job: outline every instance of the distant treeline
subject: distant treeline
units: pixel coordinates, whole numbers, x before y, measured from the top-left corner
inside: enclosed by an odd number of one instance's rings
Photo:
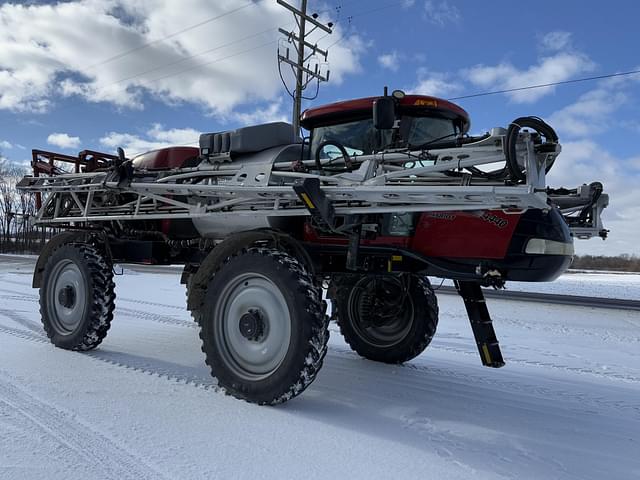
[[[572,269],[599,270],[619,271],[628,272],[640,272],[640,257],[635,255],[624,254],[617,256],[597,256],[591,255],[575,256],[571,266]]]

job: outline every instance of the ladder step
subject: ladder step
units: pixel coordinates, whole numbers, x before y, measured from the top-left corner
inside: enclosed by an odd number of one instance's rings
[[[481,359],[483,365],[488,367],[497,368],[504,366],[505,364],[488,309],[487,309],[482,290],[480,286],[477,282],[462,281],[454,281],[455,285],[458,292],[464,302]]]

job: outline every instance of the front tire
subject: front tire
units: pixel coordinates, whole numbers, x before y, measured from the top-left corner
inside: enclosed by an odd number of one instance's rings
[[[438,309],[436,297],[427,278],[415,275],[403,274],[399,276],[391,275],[373,275],[361,276],[349,275],[339,278],[332,289],[333,303],[337,311],[337,318],[341,333],[351,348],[361,356],[371,360],[394,364],[406,362],[422,353],[430,343],[436,331],[438,319]]]
[[[209,280],[202,305],[192,313],[201,328],[200,335],[207,363],[221,386],[231,395],[258,404],[279,404],[297,396],[311,384],[320,369],[327,350],[328,327],[321,303],[321,291],[310,274],[297,259],[282,251],[268,248],[249,248],[227,258]]]
[[[86,351],[96,348],[106,336],[111,324],[115,303],[115,287],[111,265],[96,248],[91,245],[82,243],[72,243],[61,246],[52,252],[45,265],[40,293],[40,308],[42,323],[47,335],[53,344],[64,349],[79,351]]]

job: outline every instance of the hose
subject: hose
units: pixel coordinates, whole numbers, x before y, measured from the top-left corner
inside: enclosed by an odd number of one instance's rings
[[[323,166],[321,160],[321,154],[324,147],[329,146],[333,146],[337,148],[340,152],[344,160],[346,167],[345,171],[350,171],[353,167],[350,157],[346,149],[340,142],[333,140],[326,140],[319,144],[316,150],[315,155],[315,159],[316,167],[319,171],[323,171]]]
[[[526,181],[526,171],[518,164],[516,148],[519,132],[524,128],[531,128],[545,139],[545,143],[557,143],[558,137],[554,129],[538,117],[530,116],[528,117],[520,117],[510,123],[507,133],[505,153],[507,170],[512,181],[522,182]],[[550,170],[554,162],[552,161],[546,165],[545,172]]]
[[[603,192],[603,187],[602,183],[598,182],[593,182],[590,184],[590,188],[592,195],[590,202],[582,209],[578,217],[580,224],[585,225],[587,221],[592,220],[592,209],[599,199]]]

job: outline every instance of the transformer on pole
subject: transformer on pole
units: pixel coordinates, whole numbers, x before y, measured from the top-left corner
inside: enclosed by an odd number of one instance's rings
[[[321,83],[329,80],[329,71],[326,63],[328,52],[319,48],[316,44],[310,43],[307,39],[312,33],[319,29],[331,35],[333,23],[323,24],[317,20],[318,14],[307,15],[307,0],[301,0],[301,7],[298,9],[282,0],[276,2],[291,12],[296,20],[296,30],[290,31],[280,28],[279,32],[285,36],[286,41],[279,45],[278,52],[279,69],[283,63],[290,66],[296,79],[295,89],[290,93],[293,98],[293,104],[292,123],[294,127],[294,132],[298,133],[300,128],[301,103],[303,98],[303,92],[314,79]],[[294,52],[291,52],[290,46],[293,46]],[[313,25],[308,31],[308,24]],[[322,64],[320,58],[324,59]]]

